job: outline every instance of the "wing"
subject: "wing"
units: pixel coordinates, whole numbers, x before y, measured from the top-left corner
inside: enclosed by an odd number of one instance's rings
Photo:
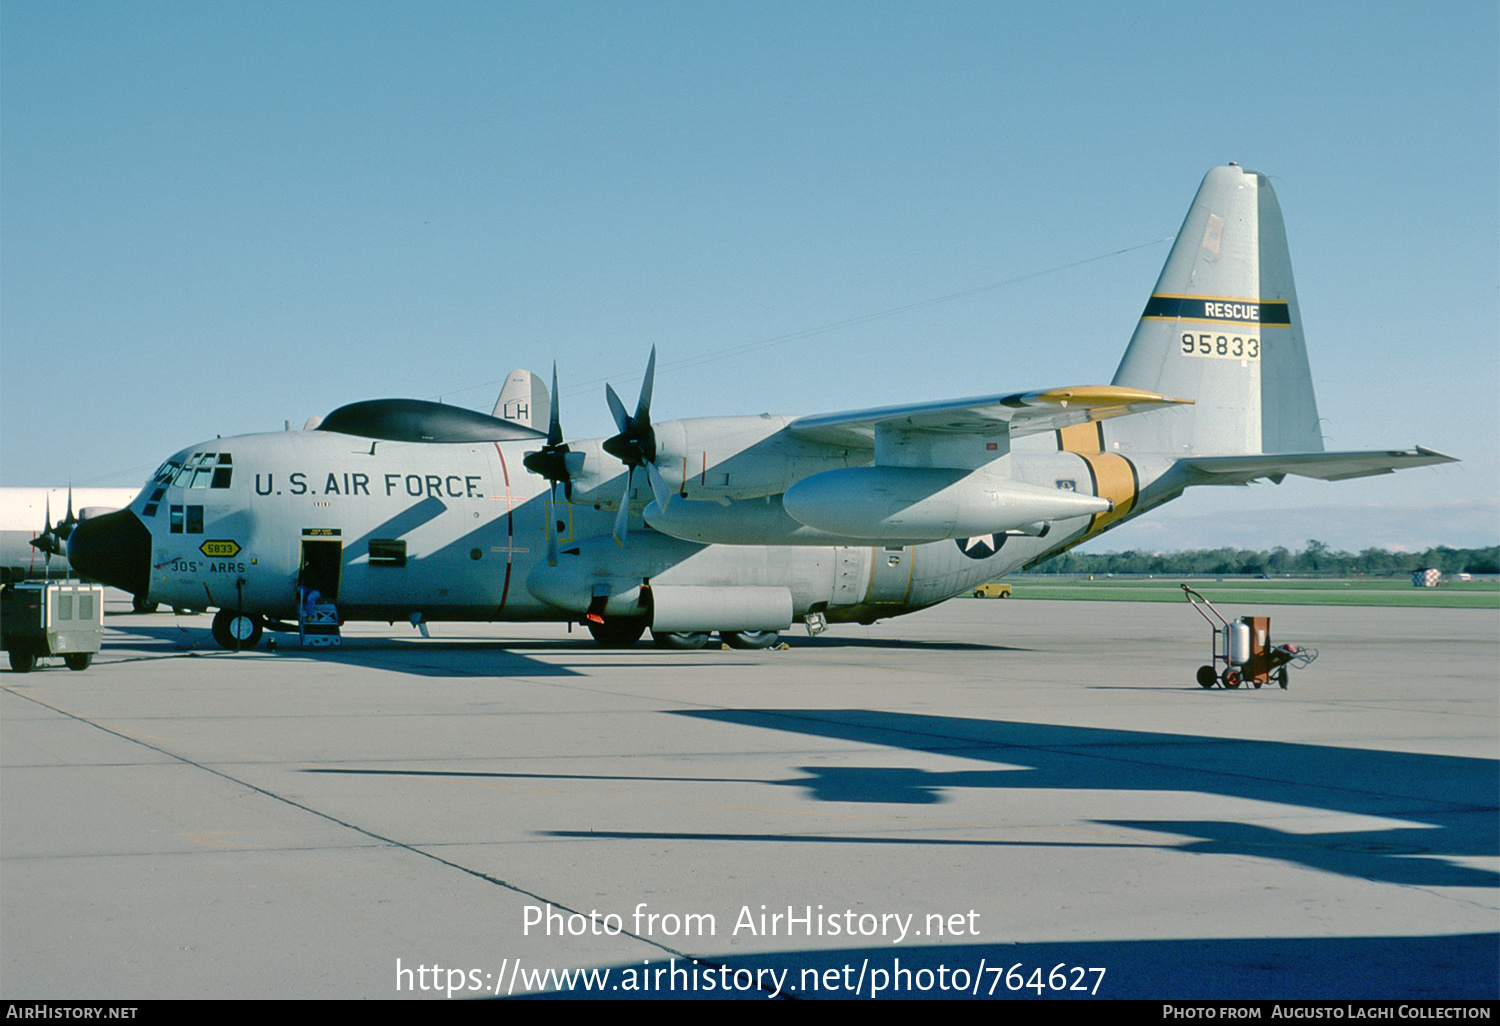
[[[1407,468],[1457,462],[1455,458],[1418,445],[1413,451],[1361,451],[1202,457],[1184,459],[1179,464],[1194,475],[1196,484],[1247,484],[1257,479],[1267,478],[1278,484],[1288,474],[1331,481],[1390,473]]]
[[[1115,386],[1079,386],[1049,390],[886,407],[797,418],[787,428],[796,437],[845,448],[874,448],[878,431],[918,432],[939,435],[1008,435],[1015,437],[1046,432],[1081,423],[1092,422],[1176,405],[1191,404],[1193,400],[1172,398],[1141,390]]]

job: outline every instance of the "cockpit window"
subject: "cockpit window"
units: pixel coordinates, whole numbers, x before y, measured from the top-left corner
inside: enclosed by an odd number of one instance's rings
[[[158,480],[170,475],[174,486],[182,488],[230,488],[232,476],[232,456],[227,453],[200,453],[194,453],[181,465],[169,462],[158,473]]]
[[[148,518],[155,517],[158,511],[158,504],[165,494],[166,490],[165,486],[157,486],[151,493],[142,510],[142,516]]]
[[[204,507],[200,505],[171,505],[169,509],[169,531],[173,534],[204,534]]]
[[[201,453],[193,453],[184,463],[177,473],[173,482],[174,486],[186,488],[190,486],[198,463],[202,455]]]
[[[217,466],[213,471],[210,487],[217,489],[230,487],[232,475],[232,455],[228,453],[218,453],[217,458]]]

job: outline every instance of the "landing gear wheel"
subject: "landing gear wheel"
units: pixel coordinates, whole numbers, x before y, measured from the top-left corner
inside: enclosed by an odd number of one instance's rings
[[[719,631],[721,640],[731,648],[740,649],[766,649],[775,645],[779,639],[779,631]]]
[[[1283,667],[1277,672],[1277,678],[1280,688],[1284,690],[1288,688],[1289,678],[1288,671]]]
[[[263,631],[263,620],[258,614],[244,613],[229,609],[221,609],[215,614],[212,625],[212,633],[217,643],[223,648],[234,651],[241,651],[254,648],[261,638]]]
[[[1204,665],[1199,668],[1196,674],[1197,683],[1203,688],[1208,689],[1212,688],[1217,682],[1218,678],[1212,666]]]
[[[702,648],[710,638],[710,632],[667,632],[659,633],[653,630],[652,635],[653,643],[659,647],[678,650],[693,650]]]
[[[587,627],[596,642],[607,648],[626,648],[634,646],[646,631],[646,620],[642,618],[614,618],[599,624],[588,622]]]
[[[8,650],[9,663],[12,671],[18,673],[27,673],[32,671],[36,664],[36,654],[28,650],[16,649]]]
[[[135,597],[132,602],[132,612],[139,614],[148,614],[156,612],[159,607],[159,603],[149,601],[140,597]]]
[[[1220,679],[1223,686],[1228,689],[1235,689],[1239,687],[1242,681],[1242,677],[1240,671],[1231,667],[1227,667],[1222,673]]]
[[[85,670],[90,666],[93,657],[93,653],[76,653],[64,656],[64,662],[68,669],[74,671],[81,671]]]

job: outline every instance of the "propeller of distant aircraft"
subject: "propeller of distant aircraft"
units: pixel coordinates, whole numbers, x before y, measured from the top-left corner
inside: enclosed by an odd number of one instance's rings
[[[44,553],[48,566],[53,555],[63,555],[66,551],[67,540],[79,521],[73,512],[72,489],[69,485],[67,512],[64,519],[53,525],[50,518],[50,494],[46,500],[44,530],[29,542]]]

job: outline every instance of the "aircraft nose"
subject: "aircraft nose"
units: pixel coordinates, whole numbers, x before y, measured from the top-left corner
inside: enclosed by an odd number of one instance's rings
[[[69,539],[67,549],[70,564],[77,573],[143,597],[149,588],[151,532],[131,510],[125,509],[82,521],[74,529]]]

